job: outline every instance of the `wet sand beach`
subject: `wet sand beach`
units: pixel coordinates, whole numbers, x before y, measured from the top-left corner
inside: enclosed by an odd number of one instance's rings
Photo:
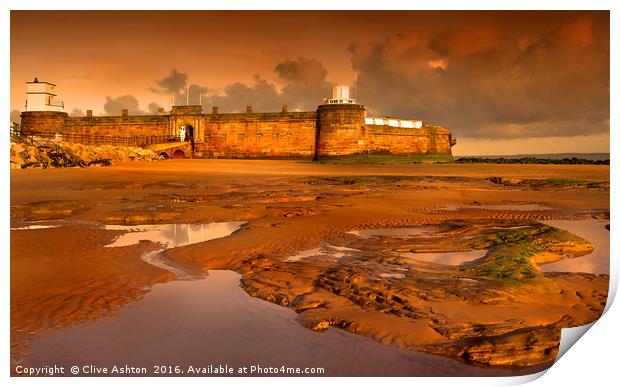
[[[123,361],[147,364],[187,349],[185,363],[207,358],[211,363],[281,362],[288,358],[294,364],[326,367],[330,375],[500,375],[528,373],[551,365],[558,350],[560,328],[586,324],[599,318],[607,299],[609,239],[609,166],[577,165],[343,165],[288,161],[208,160],[172,160],[153,163],[133,163],[104,168],[11,170],[11,365],[93,361],[106,364],[121,352]],[[233,224],[226,232],[204,233],[214,224]],[[122,332],[127,342],[102,340],[111,332]],[[228,302],[212,295],[218,289],[227,289]],[[260,339],[272,325],[275,331],[273,340]],[[335,358],[327,355],[340,352],[351,355]],[[258,321],[252,328],[246,321]]]

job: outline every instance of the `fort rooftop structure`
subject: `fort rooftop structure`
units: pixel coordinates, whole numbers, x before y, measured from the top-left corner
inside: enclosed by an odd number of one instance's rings
[[[247,106],[245,113],[221,113],[215,105],[209,113],[204,113],[201,105],[172,106],[170,112],[165,112],[161,107],[156,115],[129,115],[127,110],[123,108],[121,116],[94,116],[89,109],[85,117],[72,117],[63,111],[62,103],[56,100],[53,83],[39,82],[35,77],[34,82],[28,82],[26,110],[21,115],[21,130],[23,134],[45,136],[83,143],[139,145],[153,149],[167,157],[231,158],[324,158],[363,155],[441,155],[451,159],[451,147],[457,143],[446,128],[427,124],[419,120],[409,120],[386,117],[367,117],[365,107],[349,96],[349,89],[345,86],[334,86],[332,97],[324,100],[315,111],[289,111],[286,105],[278,112],[253,112],[251,106]]]

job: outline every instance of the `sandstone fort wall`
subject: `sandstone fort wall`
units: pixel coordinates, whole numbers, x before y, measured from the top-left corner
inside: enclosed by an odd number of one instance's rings
[[[203,113],[201,106],[174,106],[169,114],[130,116],[125,110],[121,116],[94,116],[90,113],[85,117],[72,117],[62,112],[22,112],[22,132],[27,133],[49,132],[61,135],[103,136],[127,138],[160,138],[164,141],[179,136],[179,129],[183,126],[190,128],[193,135],[195,148],[194,156],[210,158],[292,158],[337,157],[360,154],[389,154],[400,155],[451,154],[451,147],[455,142],[446,128],[425,125],[420,128],[406,128],[383,125],[365,125],[365,109],[363,105],[353,104],[319,105],[315,112],[288,112],[284,106],[282,112],[268,113],[254,113],[249,106],[246,113],[219,113],[216,107],[210,114]]]
[[[277,158],[289,158],[294,157],[313,158],[315,150],[315,141],[317,121],[315,112],[285,112],[281,113],[247,113],[209,114],[204,117],[204,138],[198,148],[204,157],[245,158],[270,157]]]
[[[450,133],[444,128],[424,126],[421,128],[402,128],[392,127],[385,125],[365,125],[365,138],[368,153],[387,154],[412,155],[419,154],[451,154],[451,150]]]

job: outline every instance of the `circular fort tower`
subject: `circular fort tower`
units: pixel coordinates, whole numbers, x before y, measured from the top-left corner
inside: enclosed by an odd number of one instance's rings
[[[42,132],[57,132],[63,130],[65,120],[69,115],[63,111],[64,107],[63,102],[58,100],[55,91],[56,85],[48,82],[42,82],[36,78],[31,82],[27,82],[27,92],[26,111],[21,113],[21,129],[23,133]]]
[[[361,153],[365,150],[364,135],[364,129],[365,109],[363,105],[357,104],[356,100],[349,97],[349,88],[346,86],[334,86],[332,94],[332,98],[324,100],[323,104],[318,106],[317,113],[317,132],[315,158],[326,157],[336,157]]]

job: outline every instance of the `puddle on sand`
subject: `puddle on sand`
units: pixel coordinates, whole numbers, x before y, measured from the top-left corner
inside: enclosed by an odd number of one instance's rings
[[[402,257],[409,258],[420,261],[444,265],[456,266],[484,257],[488,250],[469,250],[471,251],[453,252],[423,253],[399,253],[398,255]]]
[[[575,258],[564,259],[560,261],[542,265],[538,269],[544,272],[580,272],[596,274],[605,274],[609,275],[610,269],[610,232],[604,227],[610,222],[607,220],[588,219],[586,220],[549,220],[540,222],[572,233],[585,239],[594,245],[594,251],[587,255]]]
[[[46,229],[60,227],[60,225],[41,225],[33,224],[35,225],[30,225],[19,227],[14,227],[10,228],[11,231],[24,230]]]
[[[363,239],[367,239],[376,236],[392,236],[405,238],[416,237],[435,237],[429,234],[431,234],[437,231],[434,227],[422,226],[420,227],[386,228],[351,230],[346,233],[351,234]]]
[[[400,279],[405,278],[405,274],[401,273],[380,273],[379,276],[383,278],[391,278]]]
[[[361,250],[340,246],[336,246],[328,244],[324,246],[320,247],[302,251],[295,255],[289,257],[284,260],[284,262],[295,262],[307,258],[321,256],[326,256],[330,258],[340,259],[353,252],[360,252]]]
[[[139,301],[120,309],[118,317],[98,320],[85,325],[60,330],[33,341],[28,361],[33,366],[52,364],[66,366],[91,364],[101,368],[126,364],[137,367],[146,367],[150,374],[154,365],[178,365],[185,371],[189,365],[202,367],[228,365],[235,368],[254,365],[265,367],[325,367],[326,373],[322,376],[485,376],[510,375],[527,371],[495,370],[468,366],[451,359],[383,345],[363,336],[332,328],[325,332],[315,332],[303,327],[297,320],[295,311],[250,296],[239,287],[240,275],[231,271],[212,270],[208,277],[193,281],[175,281],[153,286],[152,291]]]
[[[137,244],[142,240],[147,240],[160,243],[168,249],[206,241],[227,236],[240,228],[246,222],[240,221],[233,221],[229,222],[222,222],[203,224],[159,224],[130,226],[122,225],[105,225],[105,229],[125,231],[111,243],[105,247],[116,247],[127,246]]]
[[[223,222],[203,224],[163,224],[130,226],[122,225],[105,225],[105,229],[110,230],[126,231],[104,247],[117,247],[128,246],[140,243],[141,240],[147,240],[162,244],[164,248],[143,254],[141,257],[145,262],[177,275],[177,279],[188,279],[195,278],[196,276],[177,266],[172,262],[165,260],[160,253],[167,249],[203,242],[228,236],[239,229],[246,222],[240,221],[233,221],[229,222]]]

